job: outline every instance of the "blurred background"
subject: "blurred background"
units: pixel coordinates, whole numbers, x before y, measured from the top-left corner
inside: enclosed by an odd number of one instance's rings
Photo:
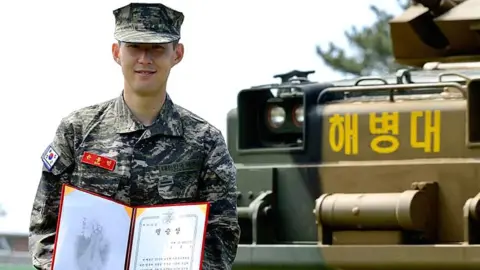
[[[185,59],[172,72],[167,89],[174,101],[201,116],[220,129],[226,137],[226,113],[236,106],[236,95],[242,89],[255,85],[277,82],[273,75],[294,70],[315,70],[310,79],[323,82],[363,75],[371,75],[395,70],[400,68],[393,62],[388,21],[406,7],[407,1],[385,0],[295,0],[230,1],[210,0],[162,0],[161,2],[183,12],[186,17],[182,32],[182,41],[185,45]],[[31,208],[42,166],[40,156],[52,139],[61,118],[76,109],[115,97],[121,93],[123,81],[120,68],[114,63],[111,54],[114,26],[113,9],[126,5],[129,1],[66,1],[54,0],[38,1],[29,0],[3,2],[0,19],[2,36],[0,43],[2,95],[0,99],[1,140],[4,154],[0,155],[0,227],[0,270],[29,269],[30,258],[26,256],[28,228]]]

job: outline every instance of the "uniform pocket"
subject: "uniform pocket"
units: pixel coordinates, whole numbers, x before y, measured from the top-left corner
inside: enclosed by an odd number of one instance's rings
[[[76,175],[73,180],[73,184],[78,187],[98,194],[110,197],[118,191],[119,184],[122,178],[122,176],[109,170],[92,165],[86,164],[79,162]]]
[[[150,177],[156,178],[158,193],[162,199],[169,200],[180,199],[178,200],[192,199],[197,197],[198,185],[198,179],[200,175],[202,160],[199,159],[191,160],[167,164],[157,165],[150,173]]]
[[[199,172],[191,171],[193,172],[184,172],[176,173],[168,175],[160,175],[159,178],[158,184],[157,184],[159,196],[164,199],[170,200],[175,199],[182,199],[195,198],[197,194],[198,186],[198,179]]]

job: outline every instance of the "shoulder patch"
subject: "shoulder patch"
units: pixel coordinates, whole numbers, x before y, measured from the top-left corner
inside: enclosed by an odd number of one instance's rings
[[[50,144],[44,152],[41,158],[45,166],[50,172],[54,165],[55,164],[59,157],[59,155]]]

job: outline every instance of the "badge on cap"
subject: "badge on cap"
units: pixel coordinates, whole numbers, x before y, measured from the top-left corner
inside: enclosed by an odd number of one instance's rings
[[[116,161],[110,158],[105,157],[89,152],[84,152],[81,161],[83,163],[95,166],[112,171],[113,171],[116,165]]]
[[[55,151],[51,145],[49,145],[45,151],[42,157],[42,160],[46,168],[50,171],[52,170],[54,164],[55,164],[59,157],[59,154]]]

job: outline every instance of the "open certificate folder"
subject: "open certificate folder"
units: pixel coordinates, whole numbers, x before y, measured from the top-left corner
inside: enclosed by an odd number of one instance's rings
[[[52,270],[160,270],[164,269],[177,270],[194,270],[201,269],[209,205],[205,203],[154,206],[150,207],[130,207],[101,196],[64,184],[62,192],[52,265]]]

